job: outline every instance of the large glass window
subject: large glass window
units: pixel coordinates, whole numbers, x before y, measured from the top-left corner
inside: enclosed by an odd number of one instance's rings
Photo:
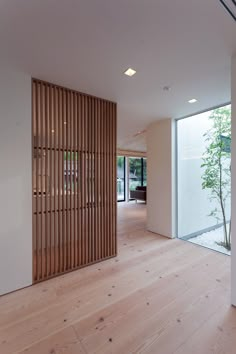
[[[143,158],[143,186],[147,186],[147,159],[145,158]]]
[[[228,254],[230,250],[230,189],[231,156],[230,152],[231,134],[231,111],[230,106],[226,106],[177,121],[177,148],[178,192],[178,235],[179,237]]]
[[[146,158],[136,157],[129,157],[129,191],[134,190],[135,190],[137,186],[145,186],[147,185],[146,168]]]
[[[120,201],[124,201],[125,199],[125,157],[123,156],[118,156],[117,159],[117,200]]]
[[[133,157],[129,157],[129,191],[134,190],[135,190],[137,186],[141,186],[142,184],[142,160],[141,158]]]
[[[133,157],[117,156],[117,201],[126,201],[126,186],[128,191],[128,195],[131,190],[135,190],[137,186],[147,186],[147,171],[146,167],[147,163],[147,159],[139,157]],[[127,175],[126,172],[126,165],[128,166],[127,171]],[[126,179],[126,174],[127,176],[127,182]]]

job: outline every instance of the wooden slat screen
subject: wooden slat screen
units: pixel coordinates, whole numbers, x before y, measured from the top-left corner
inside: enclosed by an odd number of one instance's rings
[[[116,228],[116,104],[111,102],[77,92],[38,80],[32,79],[32,120],[33,144],[33,280],[37,282],[105,259],[116,255],[117,251]]]

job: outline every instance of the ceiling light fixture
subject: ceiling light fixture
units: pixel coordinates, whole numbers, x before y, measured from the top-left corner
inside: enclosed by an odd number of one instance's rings
[[[192,99],[191,99],[187,102],[192,103],[196,103],[197,101],[198,100],[194,98]]]
[[[55,131],[53,128],[51,132],[54,133]]]
[[[126,75],[130,77],[131,77],[136,74],[136,70],[132,69],[133,68],[129,68],[123,73]]]
[[[132,136],[135,137],[136,137],[142,134],[146,133],[146,129],[145,129],[141,131],[139,131]]]
[[[163,91],[167,92],[171,90],[171,87],[169,86],[164,86],[163,89]]]

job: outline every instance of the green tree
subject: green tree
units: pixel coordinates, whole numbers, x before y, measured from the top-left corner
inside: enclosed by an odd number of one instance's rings
[[[201,166],[204,170],[202,176],[202,189],[210,189],[210,200],[216,201],[216,208],[211,212],[210,216],[214,216],[217,220],[223,222],[224,237],[224,241],[220,243],[224,247],[229,250],[231,249],[231,220],[227,220],[226,210],[226,206],[231,194],[231,156],[230,152],[231,132],[231,111],[230,106],[226,106],[213,110],[209,118],[212,122],[212,128],[204,134],[205,140],[207,144],[205,153],[203,155],[203,162]],[[229,221],[229,228],[228,224]]]
[[[118,167],[123,169],[124,163],[124,156],[117,156],[117,165]]]

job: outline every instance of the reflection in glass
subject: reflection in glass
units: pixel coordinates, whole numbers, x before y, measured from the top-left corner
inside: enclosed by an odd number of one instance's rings
[[[137,186],[142,186],[142,158],[130,157],[129,160],[129,191],[134,190],[135,190]]]
[[[124,201],[125,199],[125,157],[123,156],[118,156],[117,159],[117,200],[120,201]]]
[[[147,159],[145,158],[143,158],[143,186],[147,186]]]

